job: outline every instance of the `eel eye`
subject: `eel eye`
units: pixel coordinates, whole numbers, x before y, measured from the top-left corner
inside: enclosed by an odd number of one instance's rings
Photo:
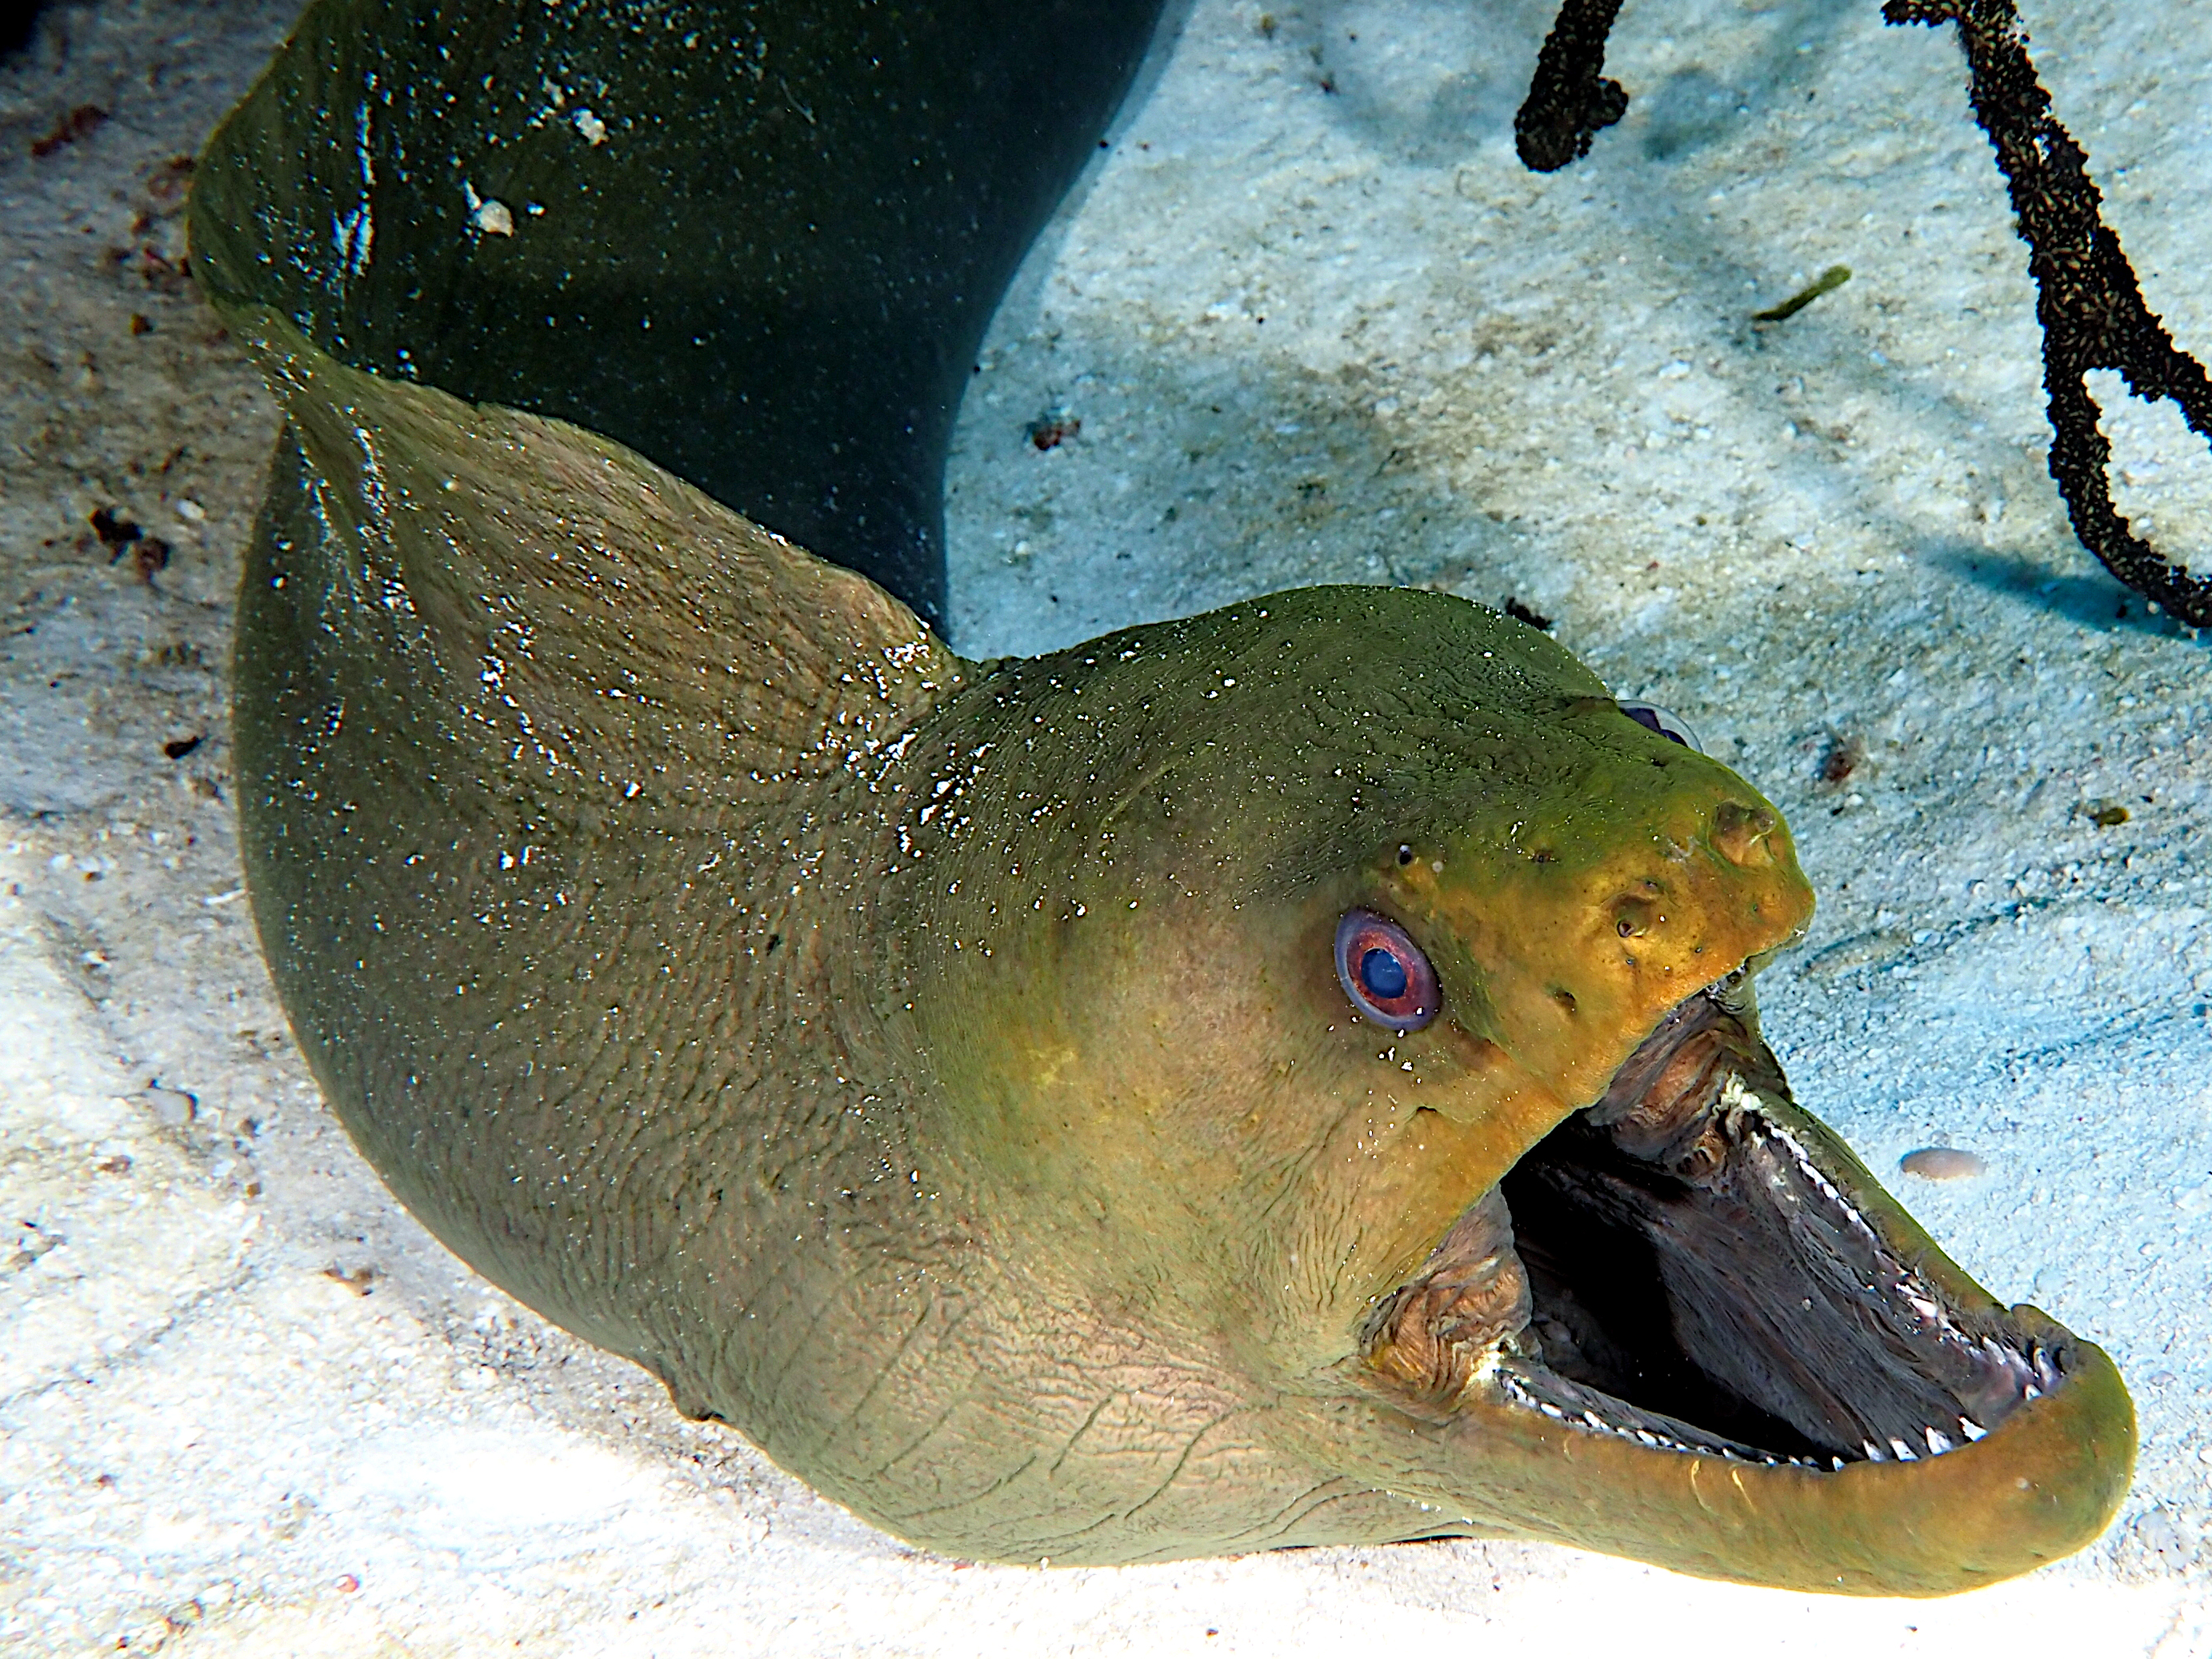
[[[1657,705],[1637,700],[1620,700],[1617,705],[1624,714],[1648,729],[1680,745],[1699,753],[1705,752],[1692,729],[1676,714]]]
[[[1362,1016],[1399,1033],[1410,1033],[1429,1024],[1439,1010],[1440,994],[1435,973],[1425,954],[1398,924],[1364,908],[1352,908],[1344,915],[1336,932],[1334,952],[1338,977],[1343,988]]]

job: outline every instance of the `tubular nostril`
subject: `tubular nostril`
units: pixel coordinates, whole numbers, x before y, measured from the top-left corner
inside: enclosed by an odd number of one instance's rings
[[[1716,811],[1711,844],[1720,855],[1732,864],[1746,867],[1764,867],[1776,862],[1768,839],[1778,825],[1773,814],[1767,810],[1730,801],[1723,803]]]

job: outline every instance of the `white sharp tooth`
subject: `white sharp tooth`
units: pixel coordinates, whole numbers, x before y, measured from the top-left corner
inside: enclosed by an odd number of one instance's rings
[[[1932,1427],[1923,1427],[1923,1431],[1930,1452],[1938,1455],[1954,1450],[1954,1443],[1947,1437]]]
[[[1585,1409],[1582,1415],[1583,1421],[1592,1427],[1602,1431],[1611,1426],[1593,1410]]]
[[[2059,1375],[2053,1358],[2046,1349],[2039,1346],[2033,1352],[2033,1365],[2037,1375],[2045,1388],[2051,1389],[2058,1385]]]
[[[1899,1461],[1917,1461],[1917,1455],[1902,1439],[1892,1436],[1889,1439],[1889,1444]]]
[[[2040,1397],[2043,1391],[2035,1383],[2030,1382],[2023,1387],[2023,1400],[2033,1401]]]
[[[1841,1472],[1845,1467],[1844,1461],[1839,1456],[1832,1456],[1831,1460],[1834,1472]]]
[[[1538,1408],[1545,1414],[1554,1419],[1564,1420],[1564,1414],[1560,1408],[1548,1401],[1540,1401]]]
[[[1863,1443],[1863,1448],[1870,1462],[1880,1463],[1889,1461],[1886,1453],[1878,1447],[1870,1439]]]
[[[1962,1416],[1959,1420],[1962,1432],[1969,1442],[1975,1442],[1985,1437],[1988,1431],[1972,1419]]]
[[[1924,1321],[1934,1322],[1939,1318],[1941,1312],[1940,1305],[1934,1302],[1907,1291],[1905,1297]]]
[[[1661,1443],[1658,1438],[1648,1431],[1639,1429],[1635,1431],[1637,1438],[1644,1444],[1648,1447],[1656,1448]]]

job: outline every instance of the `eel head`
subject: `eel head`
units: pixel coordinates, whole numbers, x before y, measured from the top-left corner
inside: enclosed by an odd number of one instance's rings
[[[2014,1575],[2081,1547],[2109,1521],[2133,1466],[2133,1409],[2111,1360],[2032,1308],[2005,1309],[1944,1256],[1836,1137],[1798,1107],[1756,1024],[1753,973],[1806,928],[1813,901],[1779,812],[1728,769],[1623,706],[1548,637],[1456,599],[1404,592],[1311,588],[982,672],[966,696],[945,775],[965,779],[1020,755],[1019,783],[968,790],[941,846],[957,876],[901,902],[901,970],[971,1168],[1084,1298],[1213,1345],[1302,1455],[1419,1505],[1433,1530],[1550,1538],[1729,1579],[1834,1591],[1938,1594]]]

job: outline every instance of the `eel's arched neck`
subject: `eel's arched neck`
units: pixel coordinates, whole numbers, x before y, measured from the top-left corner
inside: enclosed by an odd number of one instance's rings
[[[502,1285],[582,1335],[652,1365],[694,1404],[746,1395],[712,1336],[781,1282],[776,1261],[752,1257],[864,1188],[883,1232],[903,1237],[889,1210],[914,1201],[904,1105],[883,1090],[883,996],[859,945],[864,902],[879,899],[915,736],[974,673],[896,599],[746,521],[625,449],[575,428],[344,368],[265,312],[228,317],[258,350],[288,416],[242,598],[236,713],[242,831],[258,926],[302,1048],[356,1139],[422,1221]],[[823,1260],[847,1261],[872,1236],[865,1226],[826,1243]],[[894,1163],[896,1187],[872,1189],[872,1173]]]

